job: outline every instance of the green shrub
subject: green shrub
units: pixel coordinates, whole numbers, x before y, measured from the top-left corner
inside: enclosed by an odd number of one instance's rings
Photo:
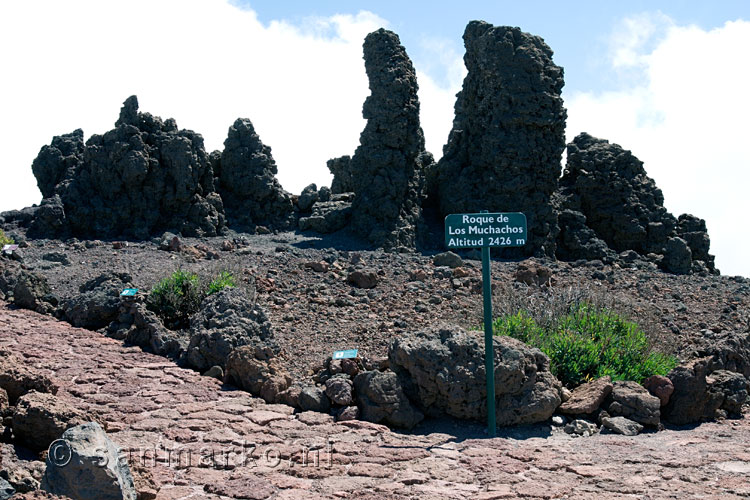
[[[147,299],[147,308],[157,314],[162,320],[166,327],[173,330],[187,328],[190,323],[190,317],[198,311],[203,300],[208,296],[218,292],[224,288],[237,286],[233,273],[225,270],[218,273],[209,281],[194,273],[181,270],[177,270],[154,286]]]
[[[6,236],[6,235],[1,228],[0,231],[0,247],[7,245],[11,245],[15,243],[13,239]]]
[[[220,291],[225,288],[230,287],[236,287],[236,282],[233,274],[227,271],[222,271],[208,284],[207,295],[211,295]]]
[[[678,364],[676,358],[652,350],[647,336],[637,324],[605,309],[596,308],[586,304],[581,304],[572,308],[569,312],[547,327],[540,327],[532,317],[524,311],[499,317],[493,323],[494,334],[511,336],[540,349],[549,357],[552,373],[568,387],[574,387],[588,380],[608,375],[614,380],[633,380],[639,382],[654,374],[665,375]]]

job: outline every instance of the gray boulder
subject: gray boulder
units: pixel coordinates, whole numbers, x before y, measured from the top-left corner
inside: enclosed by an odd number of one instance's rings
[[[220,158],[214,166],[218,184],[229,224],[237,228],[252,229],[259,225],[267,227],[286,228],[290,225],[293,214],[293,206],[291,196],[284,191],[276,178],[277,166],[272,156],[270,147],[262,143],[250,120],[246,118],[238,118],[229,129]]]
[[[299,227],[301,231],[312,230],[324,234],[332,233],[341,230],[349,224],[351,218],[352,204],[349,200],[351,196],[333,195],[332,200],[325,202],[318,202],[313,205],[312,211],[310,217],[301,217],[299,220]]]
[[[611,416],[622,416],[630,419],[642,424],[655,426],[660,423],[660,412],[661,402],[658,397],[653,396],[642,386],[636,382],[632,381],[616,381],[613,385],[612,391],[605,404],[606,410]]]
[[[46,460],[47,466],[40,488],[54,494],[81,500],[136,500],[137,496],[132,475],[126,461],[120,460],[121,450],[106,434],[98,424],[91,422],[68,429],[63,435],[65,446],[58,454],[49,454]]]
[[[136,345],[149,352],[175,359],[179,359],[187,349],[190,335],[182,331],[175,331],[167,329],[157,315],[146,307],[143,303],[136,301],[123,301],[119,307],[117,319],[110,324],[106,332],[107,336],[124,341],[132,345]]]
[[[407,334],[392,341],[389,350],[390,365],[401,377],[407,394],[427,416],[445,414],[458,418],[480,420],[486,418],[486,382],[483,339],[479,336],[452,325],[442,325],[436,329]],[[495,399],[498,425],[512,425],[540,422],[549,419],[561,402],[561,383],[549,372],[549,360],[542,352],[510,337],[496,336],[494,340]]]
[[[360,410],[360,418],[375,423],[383,423],[390,426],[401,428],[410,429],[423,420],[424,415],[413,406],[404,392],[400,379],[394,372],[367,371],[355,376],[354,383],[358,406]]]
[[[692,269],[692,253],[686,241],[678,237],[672,237],[667,240],[664,252],[664,256],[661,262],[661,266],[667,271],[674,274],[689,274]]]
[[[82,285],[79,289],[79,294],[63,303],[63,310],[64,318],[74,326],[96,330],[107,326],[118,317],[121,300],[119,295],[122,290],[132,286],[132,277],[125,273],[106,272]]]
[[[316,184],[313,183],[304,188],[298,199],[297,205],[301,211],[309,211],[313,205],[313,204],[317,202],[319,198],[319,196]]]
[[[444,266],[448,267],[452,269],[463,266],[464,263],[462,258],[458,255],[451,251],[447,251],[435,255],[432,260],[434,265],[439,267]]]
[[[18,274],[14,289],[14,304],[22,308],[32,310],[44,314],[52,313],[56,308],[58,304],[58,299],[53,295],[45,277],[39,274],[28,271],[22,271]]]
[[[351,161],[350,169],[355,196],[352,208],[352,230],[376,246],[385,248],[414,247],[416,243],[416,225],[421,216],[421,204],[424,179],[423,170],[433,162],[432,156],[424,150],[424,137],[420,125],[416,73],[397,34],[382,28],[366,36],[363,47],[365,63],[371,93],[363,104],[363,114],[367,124],[360,137],[360,144]]]
[[[552,61],[553,52],[541,38],[523,32],[518,28],[492,25],[481,21],[470,21],[463,35],[466,51],[464,62],[468,71],[456,100],[454,121],[443,156],[438,164],[436,185],[441,214],[479,212],[485,209],[491,212],[522,212],[526,214],[529,232],[527,245],[520,249],[506,249],[502,253],[509,256],[534,255],[554,256],[558,228],[555,211],[551,199],[559,179],[561,156],[565,146],[565,129],[566,113],[561,95],[563,84],[563,69]]]
[[[602,419],[602,426],[615,433],[627,436],[634,436],[639,434],[644,429],[643,425],[622,416],[615,417],[606,417]]]
[[[202,372],[216,365],[225,368],[227,359],[232,351],[241,346],[250,345],[264,352],[268,359],[279,352],[279,347],[273,340],[272,326],[265,313],[256,301],[254,289],[248,292],[241,288],[226,288],[204,300],[198,313],[192,317],[190,331],[190,341],[187,349],[186,360],[189,365]]]
[[[307,386],[302,389],[299,395],[298,400],[299,407],[304,411],[329,412],[330,408],[330,400],[322,389],[314,386]]]
[[[345,376],[335,376],[327,380],[325,384],[326,387],[325,392],[333,404],[341,406],[348,406],[352,404],[353,400],[353,385],[351,380]]]

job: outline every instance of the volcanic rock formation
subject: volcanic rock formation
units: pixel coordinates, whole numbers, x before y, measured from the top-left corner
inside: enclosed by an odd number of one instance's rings
[[[414,68],[396,34],[381,28],[367,36],[363,45],[365,64],[371,92],[363,106],[363,115],[368,122],[360,137],[360,144],[351,161],[350,169],[355,197],[352,208],[352,229],[374,245],[390,248],[415,246],[415,226],[420,217],[423,179],[423,169],[432,162],[432,156],[424,150],[424,138],[419,121],[418,87]]]
[[[468,73],[456,100],[453,127],[437,169],[437,188],[442,214],[476,212],[487,209],[491,212],[524,212],[527,216],[529,239],[522,253],[554,256],[557,221],[550,198],[557,186],[562,152],[565,146],[564,134],[566,115],[561,96],[563,84],[563,69],[553,63],[551,50],[541,38],[511,27],[496,27],[481,21],[471,21],[463,34],[466,50],[464,60]]]
[[[560,216],[561,236],[558,241],[558,256],[562,258],[592,258],[603,252],[601,240],[617,252],[633,250],[643,255],[654,254],[662,267],[672,273],[687,274],[695,267],[696,271],[714,271],[713,257],[708,252],[710,241],[706,232],[705,221],[691,215],[681,215],[679,221],[664,207],[664,195],[643,168],[643,163],[630,152],[615,144],[582,132],[567,147],[567,165],[561,179],[557,200],[565,217]]]
[[[169,229],[192,235],[215,235],[223,230],[224,220],[221,199],[214,191],[213,175],[201,135],[188,130],[179,130],[173,118],[164,121],[147,113],[139,113],[137,98],[133,95],[125,101],[115,128],[103,135],[94,135],[83,145],[83,133],[79,130],[53,139],[51,144],[42,148],[32,167],[45,200],[36,212],[36,220],[30,229],[38,236],[62,236],[67,232],[83,237],[133,237],[143,239],[150,235]]]
[[[230,225],[245,229],[253,229],[258,225],[285,228],[289,226],[293,212],[293,206],[290,195],[284,191],[276,178],[277,166],[271,154],[271,148],[263,144],[249,119],[240,117],[229,129],[228,136],[224,143],[225,148],[214,167],[219,189]]]

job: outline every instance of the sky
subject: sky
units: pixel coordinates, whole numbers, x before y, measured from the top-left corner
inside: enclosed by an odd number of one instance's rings
[[[250,118],[264,143],[270,146],[279,169],[278,178],[287,191],[298,193],[308,184],[328,185],[331,177],[325,165],[327,159],[355,152],[364,123],[360,109],[369,92],[362,57],[364,35],[382,26],[397,32],[416,68],[427,149],[439,158],[451,127],[455,98],[464,76],[462,32],[469,20],[481,19],[496,25],[511,25],[543,37],[555,52],[554,61],[566,70],[563,96],[568,113],[567,141],[584,131],[632,150],[664,193],[666,206],[675,216],[687,212],[706,219],[717,264],[723,274],[750,276],[750,259],[745,258],[750,242],[750,195],[750,149],[746,147],[750,109],[748,50],[750,46],[750,1],[519,2],[515,1],[411,2],[200,0],[27,0],[0,3],[0,211],[31,205],[41,200],[30,166],[42,146],[56,136],[82,127],[86,137],[112,129],[124,99],[138,94],[141,111],[176,120],[179,126],[202,133],[208,150],[221,149],[229,127],[237,117]]]

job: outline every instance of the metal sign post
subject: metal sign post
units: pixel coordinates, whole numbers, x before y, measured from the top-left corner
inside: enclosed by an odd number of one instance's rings
[[[485,361],[487,400],[487,417],[488,435],[493,438],[496,434],[496,419],[495,396],[492,297],[490,258],[490,247],[519,247],[525,245],[527,238],[526,216],[522,213],[490,213],[483,211],[477,214],[451,214],[445,217],[445,239],[447,248],[481,248],[482,256],[483,301],[485,344]]]

